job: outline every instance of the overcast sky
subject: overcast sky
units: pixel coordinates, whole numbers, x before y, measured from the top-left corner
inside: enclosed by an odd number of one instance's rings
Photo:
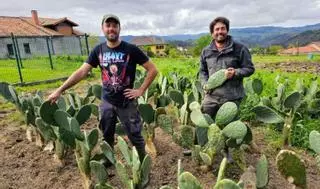
[[[230,19],[232,29],[233,28],[268,25],[279,26],[301,26],[311,24],[320,23],[320,0],[249,0],[245,1],[235,0],[224,1],[220,0],[181,0],[177,1],[171,0],[127,0],[123,1],[119,0],[66,0],[62,1],[46,0],[0,0],[0,16],[30,16],[32,9],[38,10],[38,17],[51,17],[55,18],[66,17],[79,24],[77,28],[83,32],[101,35],[101,19],[104,14],[111,13],[118,15],[120,18],[122,28],[121,35],[147,35],[154,34],[159,35],[182,34],[208,32],[208,26],[211,20],[217,16],[224,16]]]

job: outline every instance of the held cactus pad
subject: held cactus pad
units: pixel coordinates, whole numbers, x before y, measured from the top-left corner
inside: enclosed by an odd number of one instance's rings
[[[206,85],[204,87],[205,90],[211,90],[216,88],[222,85],[227,79],[226,75],[225,74],[226,69],[222,69],[216,72],[212,75],[209,78]]]

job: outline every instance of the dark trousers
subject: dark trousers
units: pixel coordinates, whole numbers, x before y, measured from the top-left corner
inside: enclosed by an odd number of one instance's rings
[[[99,126],[103,133],[104,140],[112,147],[114,146],[114,139],[115,129],[117,121],[117,117],[118,117],[125,131],[133,146],[135,146],[139,155],[140,160],[144,158],[145,154],[145,144],[143,136],[141,134],[142,124],[140,115],[137,109],[137,101],[131,101],[124,107],[119,107],[115,106],[104,100],[103,100],[100,106],[101,114],[101,118]]]

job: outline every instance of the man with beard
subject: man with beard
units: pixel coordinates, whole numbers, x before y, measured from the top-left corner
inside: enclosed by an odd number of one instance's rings
[[[55,102],[63,92],[77,83],[82,79],[87,76],[91,69],[99,66],[103,85],[101,104],[100,106],[101,118],[99,126],[103,133],[104,140],[112,147],[114,146],[114,136],[117,119],[118,117],[131,142],[137,149],[141,162],[145,155],[145,143],[141,133],[142,125],[140,116],[137,107],[137,98],[143,94],[155,78],[158,72],[155,66],[143,52],[137,47],[119,39],[120,29],[120,21],[118,17],[111,14],[106,14],[102,20],[102,30],[106,38],[106,41],[96,46],[90,54],[86,62],[67,79],[62,86],[61,86],[51,94],[48,98],[51,102]],[[140,65],[147,71],[147,75],[142,85],[137,89],[133,89],[133,85],[135,79],[136,65]],[[104,165],[109,166],[108,162]]]
[[[221,69],[226,69],[225,74],[227,81],[222,86],[210,91],[205,91],[206,93],[202,106],[202,111],[214,118],[220,106],[226,102],[229,101],[235,102],[239,107],[241,101],[245,95],[243,84],[243,78],[252,75],[255,71],[248,48],[241,44],[233,40],[233,38],[228,34],[229,30],[229,20],[224,17],[217,17],[209,25],[210,32],[213,39],[209,45],[203,49],[200,59],[200,67],[199,76],[203,86],[211,75]]]

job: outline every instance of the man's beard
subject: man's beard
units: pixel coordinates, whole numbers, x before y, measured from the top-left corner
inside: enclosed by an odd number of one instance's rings
[[[115,42],[118,41],[119,37],[119,35],[114,35],[114,37],[110,37],[107,35],[105,35],[106,39],[111,42]]]
[[[218,38],[220,37],[216,37],[215,41],[219,43],[225,43],[225,42],[227,38],[226,34],[225,36],[224,34],[223,37]],[[220,36],[221,36],[221,35],[220,34]]]

